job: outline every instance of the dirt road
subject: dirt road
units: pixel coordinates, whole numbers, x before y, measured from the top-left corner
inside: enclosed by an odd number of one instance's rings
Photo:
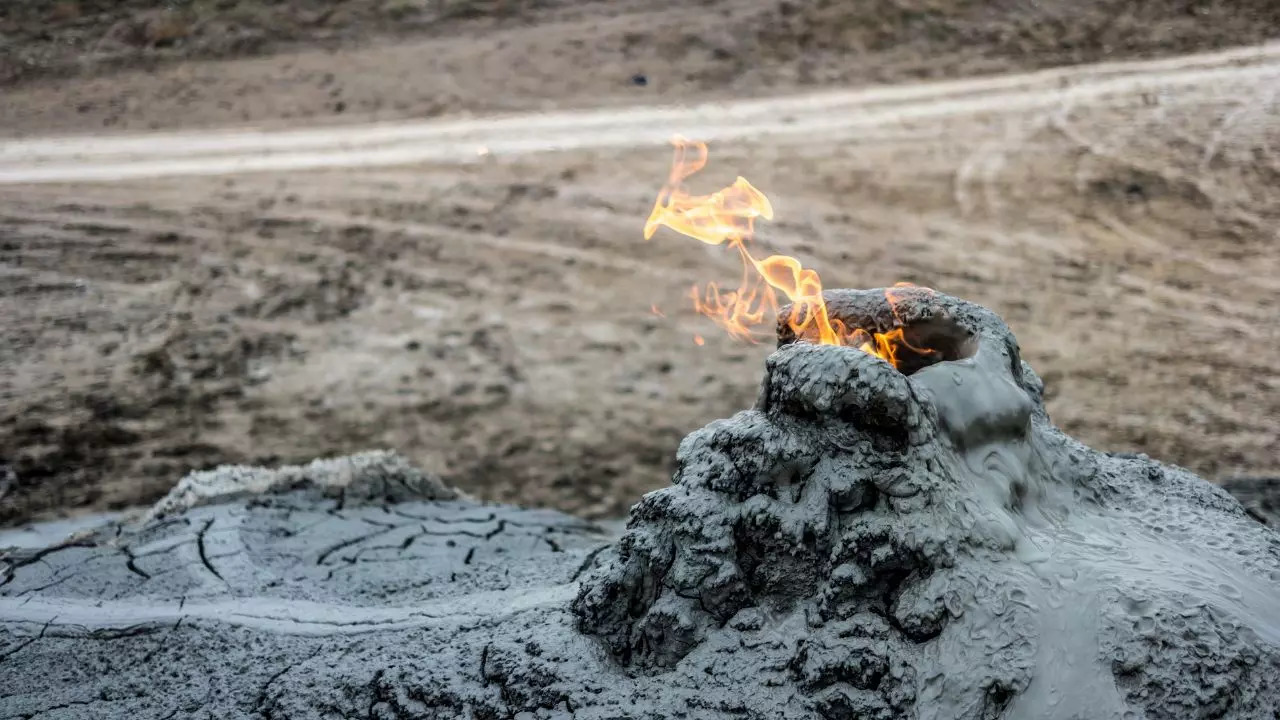
[[[154,498],[185,469],[231,460],[292,461],[379,445],[396,447],[480,495],[602,516],[618,514],[644,490],[664,484],[676,444],[685,431],[750,403],[768,346],[739,346],[690,313],[683,294],[693,282],[732,277],[732,257],[671,234],[642,243],[638,232],[669,159],[662,143],[675,131],[714,142],[704,190],[745,175],[772,198],[778,221],[763,228],[763,241],[819,270],[828,286],[878,286],[905,279],[984,303],[1006,316],[1051,391],[1050,413],[1065,429],[1104,449],[1141,450],[1211,476],[1280,470],[1280,335],[1275,322],[1280,288],[1280,45],[1217,54],[960,81],[700,105],[321,128],[0,141],[0,305],[10,340],[0,352],[0,455],[15,473],[0,521],[78,506],[117,507]]]
[[[0,142],[0,183],[103,181],[182,175],[219,175],[251,172],[395,166],[423,162],[465,162],[539,152],[640,147],[663,144],[676,132],[707,141],[737,141],[763,137],[840,139],[852,133],[905,123],[998,110],[1000,114],[1047,112],[1076,103],[1097,104],[1142,94],[1150,89],[1204,88],[1216,83],[1258,83],[1261,88],[1280,74],[1280,44],[1138,63],[1116,63],[947,82],[883,87],[776,98],[684,106],[646,107],[522,115],[480,119],[371,124],[298,130],[164,133],[104,138],[99,135]]]

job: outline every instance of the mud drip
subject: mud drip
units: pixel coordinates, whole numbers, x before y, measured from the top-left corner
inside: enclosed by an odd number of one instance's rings
[[[695,431],[680,444],[675,484],[642,497],[618,540],[564,514],[470,502],[390,454],[376,453],[272,471],[232,467],[190,476],[138,527],[118,524],[50,548],[8,551],[0,572],[0,716],[34,717],[57,711],[95,718],[174,717],[688,718],[1159,719],[1272,717],[1280,694],[1280,538],[1218,487],[1142,457],[1104,455],[1054,429],[1043,409],[1041,380],[1023,363],[1008,327],[984,308],[932,293],[888,310],[881,290],[827,293],[835,316],[877,330],[899,321],[939,356],[902,369],[852,347],[814,345],[786,337],[768,360],[756,407]]]

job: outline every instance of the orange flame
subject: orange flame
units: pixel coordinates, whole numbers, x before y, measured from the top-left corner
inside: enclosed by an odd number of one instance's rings
[[[704,287],[695,284],[690,292],[696,310],[712,319],[733,337],[754,342],[758,325],[775,320],[779,309],[777,291],[783,293],[791,305],[786,322],[796,336],[820,344],[856,347],[896,365],[903,346],[922,353],[931,351],[911,347],[898,327],[884,334],[846,327],[841,321],[830,317],[822,293],[822,283],[816,271],[803,267],[797,258],[776,254],[759,261],[748,248],[757,218],[772,219],[774,211],[767,197],[744,178],[739,176],[730,186],[709,195],[693,195],[684,190],[683,182],[706,166],[708,155],[707,144],[674,137],[675,155],[668,180],[660,192],[644,228],[644,237],[649,240],[662,225],[709,245],[725,245],[737,251],[743,262],[743,273],[737,289],[725,290],[712,281]],[[901,283],[885,293],[892,307],[896,304],[895,289],[912,285]]]

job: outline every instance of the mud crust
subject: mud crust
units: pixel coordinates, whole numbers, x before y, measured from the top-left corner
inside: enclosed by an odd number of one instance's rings
[[[607,542],[596,527],[559,513],[456,501],[418,501],[342,508],[341,501],[297,490],[195,509],[136,528],[119,525],[39,551],[9,551],[0,565],[0,717],[385,717],[431,716],[424,707],[456,708],[444,693],[458,691],[433,677],[452,668],[474,680],[468,688],[491,709],[506,707],[498,684],[480,673],[500,673],[506,629],[568,626],[564,607],[572,596],[572,582]],[[491,652],[487,671],[479,660]]]

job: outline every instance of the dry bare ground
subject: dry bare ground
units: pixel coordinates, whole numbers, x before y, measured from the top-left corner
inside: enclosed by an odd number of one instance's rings
[[[962,77],[1110,60],[1151,58],[1233,47],[1280,38],[1280,4],[1270,0],[685,0],[66,0],[16,0],[0,6],[0,137],[102,129],[136,131],[224,126],[235,123],[263,125],[422,118],[448,115],[680,102],[696,97],[740,98],[825,88]]]
[[[685,431],[750,404],[768,347],[737,345],[690,312],[682,295],[694,281],[733,278],[733,257],[670,234],[642,243],[638,232],[670,158],[660,141],[676,131],[712,139],[712,161],[699,189],[711,190],[743,174],[772,197],[778,221],[763,227],[762,241],[820,270],[828,286],[866,287],[908,280],[987,304],[1008,319],[1049,388],[1051,414],[1066,430],[1103,449],[1143,451],[1210,476],[1280,471],[1280,333],[1275,322],[1280,286],[1280,47],[1268,46],[1207,56],[664,110],[651,107],[289,131],[17,140],[0,144],[0,309],[6,321],[0,360],[0,452],[15,473],[0,519],[12,521],[82,506],[116,507],[154,498],[185,469],[224,461],[288,462],[374,446],[393,446],[486,498],[554,506],[589,516],[617,515],[641,492],[665,483],[674,448]]]

